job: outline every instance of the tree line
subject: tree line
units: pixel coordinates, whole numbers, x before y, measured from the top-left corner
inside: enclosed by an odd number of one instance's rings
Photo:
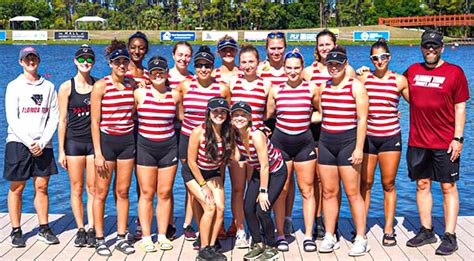
[[[74,29],[74,19],[84,16],[99,16],[108,20],[107,25],[93,24],[82,24],[80,29],[140,30],[194,30],[197,26],[205,29],[228,30],[249,30],[290,29],[363,25],[376,25],[379,17],[417,16],[432,15],[474,13],[474,1],[466,0],[306,0],[294,1],[228,0],[167,0],[163,1],[153,0],[91,0],[87,1],[53,0],[0,0],[0,26],[8,30],[8,19],[18,15],[30,15],[40,18],[41,29]],[[448,33],[455,34],[461,33],[462,28],[447,28]],[[29,29],[32,25],[24,22],[22,28]]]

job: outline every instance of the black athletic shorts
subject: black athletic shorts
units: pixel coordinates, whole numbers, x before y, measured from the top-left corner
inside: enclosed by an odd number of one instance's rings
[[[65,154],[68,156],[83,156],[94,155],[94,150],[92,140],[89,142],[83,142],[65,138]]]
[[[189,141],[189,136],[187,136],[181,133],[179,139],[179,158],[182,159],[187,160],[187,153]]]
[[[156,141],[150,140],[146,138],[139,134],[137,140],[137,158],[136,165],[164,168],[178,164],[178,147],[176,135],[173,136],[167,140],[161,141]]]
[[[102,153],[106,161],[111,161],[131,159],[135,159],[135,137],[134,133],[119,136],[107,134],[100,131],[100,140]]]
[[[8,142],[5,147],[4,170],[3,178],[9,181],[25,181],[32,177],[47,177],[53,174],[57,174],[58,170],[55,161],[53,149],[44,147],[42,156],[34,157],[26,146],[19,142]]]
[[[200,171],[203,177],[206,181],[212,178],[216,177],[220,177],[220,168],[213,170],[204,170],[200,169]],[[182,177],[184,181],[185,184],[190,181],[191,181],[195,179],[191,171],[190,170],[188,165],[187,162],[181,166],[183,167],[181,168],[188,168],[186,169],[188,170],[180,172],[182,173]]]
[[[451,154],[448,154],[446,149],[430,149],[408,146],[407,155],[406,154],[409,176],[412,181],[425,178],[444,183],[449,183],[457,181],[459,179],[460,171],[460,158],[459,158],[453,162],[450,159]]]
[[[373,154],[378,154],[382,152],[395,151],[400,151],[402,150],[402,146],[401,133],[398,133],[398,134],[390,136],[384,137],[370,136],[366,135],[366,140],[367,146],[364,147],[364,153]]]
[[[310,130],[309,129],[302,133],[297,135],[289,135],[284,133],[277,128],[275,128],[271,140],[272,144],[281,151],[284,160],[288,161],[292,160],[296,162],[303,162],[311,160],[316,159],[316,154],[314,150],[315,147],[313,138]]]
[[[352,154],[355,148],[356,144],[356,128],[342,132],[333,133],[322,130],[318,146],[318,163],[324,165],[344,166],[348,166],[352,165],[351,160]]]
[[[321,127],[321,123],[312,123],[311,122],[310,127],[312,134],[314,142],[316,147],[318,147],[318,143],[320,138]]]

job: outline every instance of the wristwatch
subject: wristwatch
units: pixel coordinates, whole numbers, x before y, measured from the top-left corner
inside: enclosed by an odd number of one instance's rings
[[[260,187],[259,192],[262,193],[267,193],[268,191],[268,189],[263,187]]]
[[[454,140],[462,144],[463,144],[464,138],[465,137],[460,136],[458,137],[454,137],[453,140]]]

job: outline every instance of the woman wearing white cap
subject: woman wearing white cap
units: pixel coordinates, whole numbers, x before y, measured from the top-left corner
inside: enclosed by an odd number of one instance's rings
[[[87,245],[91,247],[95,246],[95,234],[93,218],[93,203],[95,191],[94,181],[95,183],[94,153],[92,141],[90,122],[90,97],[93,85],[96,80],[90,75],[95,62],[95,55],[93,49],[87,45],[82,45],[75,53],[74,63],[77,68],[77,74],[71,79],[66,81],[60,86],[58,95],[59,111],[58,142],[58,162],[61,167],[67,170],[70,179],[71,189],[71,206],[78,229],[74,243],[76,247],[82,247]],[[84,187],[84,170],[86,174],[87,212],[89,229],[86,233],[84,226],[84,208],[82,199]]]

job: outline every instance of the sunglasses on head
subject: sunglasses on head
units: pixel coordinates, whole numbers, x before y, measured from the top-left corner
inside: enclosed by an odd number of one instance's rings
[[[195,66],[193,67],[201,69],[203,67],[207,69],[211,69],[213,66],[213,64],[209,63],[195,63]]]
[[[221,47],[225,45],[233,45],[237,46],[237,42],[235,40],[231,39],[226,39],[228,40],[223,40],[218,43],[218,47]]]
[[[372,61],[377,61],[382,60],[380,61],[385,61],[389,59],[390,55],[389,53],[381,53],[383,54],[371,55],[370,58]]]
[[[303,58],[301,54],[298,52],[290,52],[286,54],[284,58],[286,59],[290,58],[294,58],[292,57],[296,58],[301,59]]]
[[[78,57],[76,60],[80,63],[85,63],[83,62],[92,63],[94,62],[94,58],[92,57],[86,57],[88,58],[83,57]]]
[[[441,47],[441,45],[433,43],[428,43],[421,46],[425,49],[437,49]]]
[[[267,38],[272,39],[278,38],[278,39],[286,37],[285,36],[285,34],[281,32],[275,32],[277,33],[272,32],[268,34],[267,37]]]

